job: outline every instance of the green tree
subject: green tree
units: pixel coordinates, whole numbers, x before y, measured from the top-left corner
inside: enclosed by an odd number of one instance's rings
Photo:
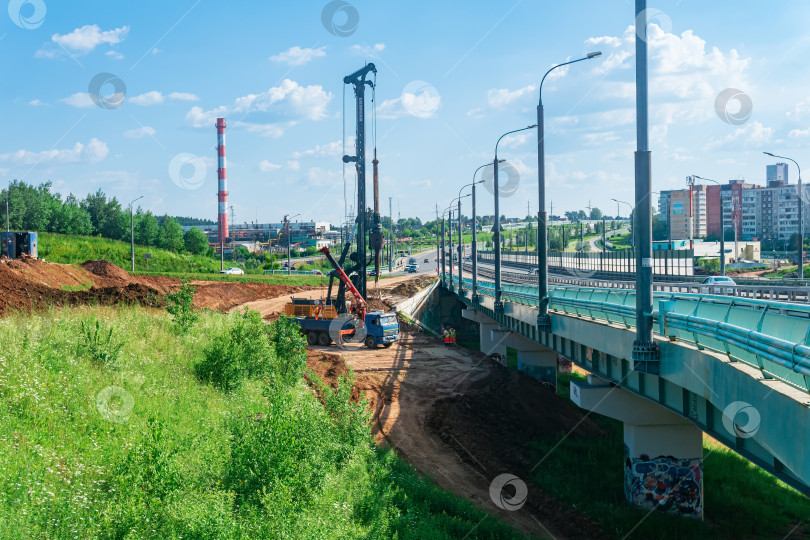
[[[74,195],[70,194],[64,202],[54,197],[48,230],[54,232],[71,235],[81,235],[88,236],[92,234],[93,230],[90,215],[80,206],[78,201]]]
[[[193,227],[187,231],[184,236],[184,241],[185,249],[191,253],[197,255],[204,254],[209,248],[209,243],[208,238],[203,231],[196,227]]]
[[[112,239],[123,239],[129,232],[129,216],[122,211],[120,204],[114,196],[110,201],[100,188],[95,194],[88,194],[85,200],[80,205],[86,210],[90,216],[94,234],[98,234],[104,237]]]
[[[159,235],[159,227],[157,219],[150,211],[143,213],[139,211],[134,218],[134,229],[135,242],[140,245],[149,246],[155,246]]]
[[[184,247],[184,242],[182,226],[173,218],[165,216],[162,219],[160,230],[158,236],[158,247],[175,252],[181,252]]]
[[[590,210],[590,219],[593,220],[601,220],[603,216],[603,214],[601,210],[595,207]]]

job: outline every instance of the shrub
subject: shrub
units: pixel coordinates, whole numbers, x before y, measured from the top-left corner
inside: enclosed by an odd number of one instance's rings
[[[300,379],[304,367],[306,363],[306,342],[295,319],[283,315],[269,326],[269,336],[275,352],[275,359],[273,373],[278,382],[283,385],[291,385]]]
[[[238,505],[261,504],[274,510],[271,514],[282,516],[291,513],[308,501],[321,485],[325,476],[334,467],[329,459],[330,425],[317,402],[304,399],[294,389],[283,388],[269,391],[270,404],[266,415],[245,415],[237,418],[230,423],[231,441],[231,459],[227,467],[225,485],[236,493]]]
[[[226,392],[236,390],[245,378],[270,374],[275,354],[274,348],[268,338],[266,326],[263,322],[259,313],[246,309],[242,312],[238,312],[233,315],[233,324],[215,337],[209,346],[204,349],[204,359],[195,365],[195,374],[202,381],[211,383]]]
[[[191,286],[188,280],[182,280],[180,290],[175,293],[171,293],[167,294],[168,305],[166,309],[173,316],[173,320],[181,332],[186,332],[191,328],[198,318],[198,314],[193,310],[193,299],[196,291],[195,287]]]
[[[108,330],[104,329],[99,321],[92,316],[81,321],[81,332],[79,338],[79,354],[87,357],[95,364],[99,366],[104,367],[111,365],[116,361],[120,352],[124,345],[124,342],[118,342],[113,338],[114,328],[112,325]]]

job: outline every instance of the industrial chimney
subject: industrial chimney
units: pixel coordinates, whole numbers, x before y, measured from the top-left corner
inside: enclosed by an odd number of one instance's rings
[[[227,196],[226,164],[225,151],[225,129],[226,125],[225,118],[217,118],[216,126],[217,130],[218,175],[218,240],[220,245],[224,245],[229,234],[226,210]]]

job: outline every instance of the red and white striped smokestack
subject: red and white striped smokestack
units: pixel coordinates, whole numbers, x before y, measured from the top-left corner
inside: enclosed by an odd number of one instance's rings
[[[217,130],[218,175],[218,239],[221,246],[229,235],[226,208],[228,190],[227,192],[225,141],[225,129],[226,125],[225,118],[217,118],[216,126]]]

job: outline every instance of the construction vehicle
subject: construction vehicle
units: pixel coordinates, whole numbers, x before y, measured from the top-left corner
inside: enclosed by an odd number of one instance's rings
[[[285,307],[284,314],[289,317],[300,317],[313,318],[334,319],[339,315],[333,305],[324,305],[324,301],[317,299],[297,298],[293,297],[290,302]]]
[[[9,259],[19,259],[25,257],[38,258],[38,250],[37,246],[38,240],[38,236],[36,232],[24,231],[10,231],[8,232],[0,232],[0,257],[5,257]]]
[[[340,265],[332,255],[328,247],[322,247],[321,251],[333,267],[335,276],[341,281],[352,296],[352,302],[349,310],[350,316],[345,318],[328,318],[322,315],[322,310],[313,309],[311,316],[297,316],[296,320],[310,345],[318,344],[326,346],[330,345],[333,341],[337,341],[339,345],[345,340],[350,340],[364,334],[363,343],[369,348],[375,348],[380,345],[388,348],[399,339],[399,325],[395,314],[377,311],[368,313],[366,301],[354,285]],[[328,299],[329,304],[323,306],[324,310],[328,308],[335,309],[331,304],[331,299]]]

